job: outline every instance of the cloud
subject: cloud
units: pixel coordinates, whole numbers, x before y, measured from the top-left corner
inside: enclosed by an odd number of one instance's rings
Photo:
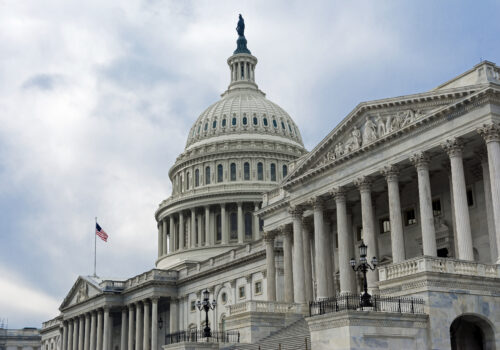
[[[34,89],[47,90],[45,91],[51,90],[64,83],[64,79],[60,75],[42,74],[38,74],[31,77],[25,81],[22,85],[22,89]]]

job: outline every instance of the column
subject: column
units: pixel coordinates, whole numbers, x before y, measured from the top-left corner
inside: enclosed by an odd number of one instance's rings
[[[109,350],[109,328],[110,326],[109,307],[104,306],[104,318],[103,341],[103,350]]]
[[[78,317],[76,318],[74,318],[73,327],[73,338],[72,349],[74,350],[78,350],[78,337],[79,325],[79,321]]]
[[[163,255],[167,255],[168,253],[168,246],[169,244],[168,239],[169,241],[168,228],[167,217],[165,217],[162,221],[162,228],[163,226],[162,233],[162,246],[163,244],[162,253]]]
[[[353,279],[351,275],[354,273],[350,265],[350,261],[349,250],[350,240],[347,216],[346,199],[346,193],[342,188],[338,188],[331,192],[334,197],[336,205],[336,219],[337,223],[338,245],[339,263],[340,293],[355,293],[355,287],[352,283]]]
[[[142,350],[142,332],[141,334],[142,328],[142,310],[141,306],[139,302],[138,301],[135,305],[136,310],[135,335],[135,350]]]
[[[178,331],[178,299],[172,298],[171,296],[170,301],[170,311],[169,315],[170,319],[169,324],[170,324],[170,328],[169,333],[174,333]]]
[[[370,262],[373,257],[377,256],[377,243],[375,233],[375,227],[371,195],[371,181],[366,177],[359,177],[355,183],[359,189],[361,197],[362,227],[363,227],[363,240],[367,247],[367,261]],[[369,271],[367,274],[368,289],[372,290],[376,287],[376,283],[378,279],[378,271]]]
[[[127,308],[123,306],[121,314],[121,325],[120,344],[120,350],[125,350],[127,347]]]
[[[465,179],[462,156],[462,144],[456,137],[445,141],[442,145],[443,149],[447,152],[450,158],[452,181],[453,196],[454,198],[453,204],[455,211],[455,215],[457,234],[459,259],[473,261],[474,259],[472,237],[467,199]]]
[[[200,247],[203,245],[202,239],[203,239],[202,235],[203,231],[202,215],[201,213],[197,215],[197,228],[198,242],[197,246]]]
[[[143,303],[144,310],[143,317],[143,350],[150,350],[149,347],[149,340],[151,328],[150,321],[150,307],[149,303],[146,299]]]
[[[169,233],[170,241],[170,252],[172,252],[176,251],[176,246],[175,227],[175,221],[173,216],[172,214],[169,218],[170,230],[170,235]]]
[[[128,308],[128,350],[134,350],[134,333],[135,329],[134,318],[134,305],[129,303]]]
[[[266,257],[267,279],[267,301],[276,301],[276,272],[275,261],[274,242],[275,234],[272,232],[263,232],[263,238],[265,243],[266,251]]]
[[[213,236],[210,231],[210,208],[209,206],[205,206],[205,244],[206,246],[210,246],[213,245]]]
[[[79,316],[79,324],[78,341],[78,350],[84,350],[84,319],[83,315],[81,316]]]
[[[332,224],[329,215],[323,210],[323,215],[324,231],[326,235],[326,252],[325,258],[326,256],[325,264],[326,262],[327,282],[327,288],[328,292],[327,297],[333,297],[335,289],[334,276],[334,266],[333,261],[334,256],[333,239],[332,237],[333,233]]]
[[[485,149],[481,149],[476,153],[481,161],[483,180],[483,186],[485,198],[486,215],[488,231],[490,250],[491,263],[496,264],[497,259],[498,255],[497,248],[494,223],[493,210],[490,175],[489,169],[487,153]]]
[[[240,244],[244,242],[244,232],[243,227],[244,229],[243,220],[243,213],[242,202],[238,202],[237,205],[237,227],[238,243],[240,243]]]
[[[96,318],[97,316],[95,311],[92,311],[91,314],[90,336],[90,350],[96,350],[96,329],[97,327],[96,322]]]
[[[394,265],[405,260],[405,249],[403,231],[403,223],[401,213],[400,197],[399,190],[398,175],[399,173],[397,167],[393,165],[390,165],[383,168],[382,173],[386,178],[388,189],[388,197],[390,220],[391,243],[392,257]]]
[[[151,350],[158,350],[158,333],[157,335],[158,329],[158,300],[160,300],[156,297],[152,297],[152,305],[151,326]]]
[[[292,235],[291,228],[285,225],[280,228],[283,236],[284,275],[285,302],[289,303],[293,303],[294,301],[293,272],[292,261]]]
[[[327,239],[326,234],[324,231],[323,208],[323,202],[320,198],[316,197],[310,200],[310,202],[313,206],[314,219],[315,261],[315,270],[317,285],[317,300],[328,298],[328,281],[326,261],[327,249]]]
[[[304,276],[305,292],[305,296],[306,302],[313,301],[313,292],[312,271],[311,248],[311,226],[306,218],[302,218],[302,227],[303,245],[304,267]]]
[[[85,315],[85,325],[84,346],[84,350],[89,350],[90,348],[90,315],[91,314],[87,313]]]
[[[73,340],[72,342],[73,336],[73,322],[72,320],[68,320],[68,329],[67,342],[66,347],[67,345],[67,350],[73,350]]]
[[[196,212],[195,208],[193,208],[192,207],[191,212],[190,237],[190,247],[193,248],[196,246]]]
[[[429,256],[437,256],[437,252],[436,243],[434,221],[432,207],[432,201],[429,174],[429,157],[423,152],[418,152],[411,156],[410,160],[415,166],[417,170],[419,195],[420,214],[422,235],[423,254]]]
[[[160,258],[163,254],[163,228],[162,221],[159,221],[157,227],[158,225],[158,258]]]
[[[100,309],[98,310],[97,321],[97,349],[95,350],[103,350],[103,316],[102,309]]]
[[[184,249],[185,237],[184,238],[185,233],[184,220],[184,215],[182,211],[180,212],[179,213],[179,235],[178,240],[179,238],[179,245],[178,243],[179,249],[179,250],[183,250]]]
[[[229,237],[227,228],[226,211],[226,205],[225,203],[220,205],[221,207],[221,222],[222,240],[221,244],[227,244],[229,241]]]
[[[304,256],[303,243],[302,220],[303,209],[297,207],[293,207],[288,210],[292,214],[293,226],[293,287],[294,303],[306,303],[305,294],[304,271]]]
[[[67,321],[63,321],[63,333],[61,346],[61,350],[68,350],[67,344],[68,330],[68,323]]]
[[[488,154],[488,162],[491,186],[492,204],[497,250],[497,259],[496,264],[500,264],[500,127],[496,124],[485,124],[478,131],[485,140]]]
[[[254,212],[253,216],[254,220],[253,227],[253,239],[256,240],[260,239],[260,224],[258,215],[256,214],[259,209],[259,202],[255,202],[254,205]]]

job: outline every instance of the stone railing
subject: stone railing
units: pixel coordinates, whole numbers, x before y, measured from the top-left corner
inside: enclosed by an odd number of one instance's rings
[[[500,278],[500,265],[492,265],[475,262],[445,258],[440,258],[425,256],[414,258],[397,264],[393,264],[382,267],[379,268],[379,280],[382,281],[408,276],[422,272],[436,272],[461,275],[477,276],[495,278]]]
[[[303,314],[305,310],[305,306],[300,304],[279,302],[265,301],[248,301],[229,306],[229,315],[235,315],[248,312],[280,313],[291,314]]]
[[[44,322],[42,324],[42,329],[45,329],[50,328],[56,326],[58,326],[60,323],[61,317],[59,316],[55,318]]]
[[[148,271],[136,276],[129,279],[123,282],[125,288],[131,288],[149,281],[155,280],[158,281],[176,281],[178,277],[177,271],[165,270],[155,269],[151,269],[153,270]]]

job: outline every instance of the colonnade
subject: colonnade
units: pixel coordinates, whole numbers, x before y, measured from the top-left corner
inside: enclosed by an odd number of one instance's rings
[[[353,236],[346,205],[346,193],[354,187],[360,193],[363,239],[368,248],[367,259],[377,255],[377,239],[375,229],[374,209],[372,203],[372,184],[377,174],[369,174],[310,199],[289,208],[292,218],[292,224],[275,231],[262,233],[266,244],[267,266],[267,294],[270,301],[276,300],[276,276],[274,242],[276,235],[283,234],[283,250],[285,302],[303,303],[313,299],[312,293],[313,283],[311,255],[309,246],[311,239],[303,214],[305,210],[312,210],[314,233],[314,269],[316,285],[316,299],[323,299],[331,296],[332,265],[331,260],[333,253],[330,248],[328,231],[325,227],[324,218],[325,213],[324,203],[330,199],[335,201],[338,241],[339,289],[341,293],[356,293],[355,275],[348,260],[354,256]],[[454,138],[445,141],[441,146],[448,156],[451,166],[451,195],[458,259],[474,261],[472,238],[462,154],[463,144],[460,139]],[[485,192],[488,222],[490,240],[497,249],[492,249],[492,262],[500,263],[499,255],[500,249],[500,128],[496,125],[488,125],[478,130],[486,142],[487,157],[483,157],[482,166],[485,185]],[[434,224],[429,166],[430,160],[427,152],[418,152],[408,156],[417,174],[421,233],[424,256],[437,256],[436,235]],[[380,169],[380,175],[384,176],[387,183],[392,257],[392,263],[402,262],[405,258],[402,211],[399,194],[398,164],[391,164]],[[378,273],[367,273],[368,287],[374,289],[378,278]]]
[[[118,313],[111,313],[111,308],[106,306],[105,307],[90,311],[67,319],[63,322],[62,333],[62,350],[112,350],[112,337],[113,321],[114,317],[118,317]],[[121,309],[120,350],[158,350],[158,304],[159,298],[156,297],[132,303]]]
[[[196,207],[170,214],[162,219],[158,222],[158,256],[160,257],[167,254],[192,248],[213,246],[216,244],[227,244],[233,241],[242,244],[248,237],[245,233],[245,215],[251,215],[251,239],[256,240],[260,238],[260,228],[259,219],[255,212],[259,210],[259,202],[237,202],[235,203],[222,203],[214,205],[207,205],[203,207]],[[237,208],[235,212],[237,219],[237,238],[231,240],[230,233],[230,222],[228,209],[230,205]],[[217,215],[220,215],[220,227],[218,227],[218,222]]]

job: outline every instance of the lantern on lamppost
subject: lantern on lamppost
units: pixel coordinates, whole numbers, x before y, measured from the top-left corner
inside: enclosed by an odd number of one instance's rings
[[[204,332],[204,337],[211,337],[211,330],[209,326],[208,313],[211,310],[215,309],[216,305],[216,301],[214,299],[211,304],[209,299],[210,295],[210,294],[208,290],[203,291],[203,301],[198,301],[196,305],[200,311],[204,310],[206,314],[206,318]]]
[[[378,261],[376,257],[373,257],[371,261],[371,266],[367,261],[367,247],[363,241],[359,247],[359,253],[360,257],[359,264],[356,268],[356,260],[351,257],[350,264],[355,272],[360,271],[363,273],[363,280],[364,292],[361,297],[361,301],[360,306],[363,307],[369,307],[373,306],[371,300],[371,296],[368,292],[367,283],[366,273],[370,270],[375,270],[378,264]]]

